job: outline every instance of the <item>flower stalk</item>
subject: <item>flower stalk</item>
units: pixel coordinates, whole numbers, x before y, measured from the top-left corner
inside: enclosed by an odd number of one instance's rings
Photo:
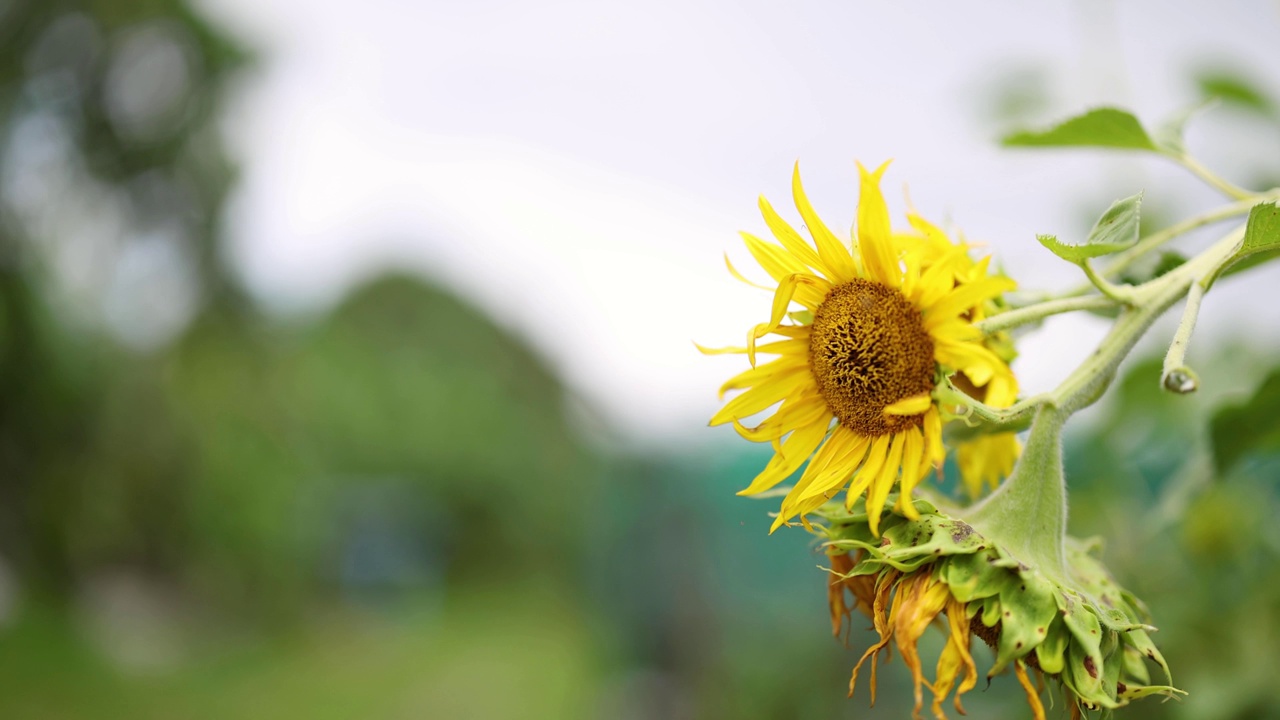
[[[1183,316],[1163,363],[1161,383],[1166,390],[1180,394],[1194,392],[1198,387],[1198,378],[1195,372],[1185,365],[1185,356],[1198,316],[1199,309],[1205,290],[1201,282],[1192,282],[1188,291]]]
[[[1051,405],[1043,405],[1036,413],[1023,454],[1010,477],[994,492],[979,504],[957,513],[983,535],[996,541],[1022,562],[1039,570],[1063,585],[1069,580],[1065,559],[1067,496],[1063,467],[1061,433],[1066,414]]]

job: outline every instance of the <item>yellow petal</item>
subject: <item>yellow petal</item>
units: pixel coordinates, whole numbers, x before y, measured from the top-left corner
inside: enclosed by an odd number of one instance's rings
[[[802,500],[826,494],[847,482],[864,457],[872,440],[841,425],[834,431],[830,440],[814,458],[801,481],[796,488],[799,492],[794,500]]]
[[[903,592],[893,593],[889,613],[885,613],[885,606],[890,604],[890,593],[894,588],[900,573],[894,569],[882,574],[877,581],[872,617],[876,629],[880,637],[879,641],[867,649],[853,669],[849,685],[848,695],[852,698],[860,668],[867,659],[871,658],[870,700],[874,707],[877,686],[876,679],[877,657],[879,653],[891,640],[893,631],[889,619],[898,613],[903,597]]]
[[[820,422],[797,429],[782,443],[778,451],[765,468],[746,489],[738,491],[737,495],[751,495],[766,491],[789,476],[803,464],[818,446],[825,436],[830,422],[829,417],[826,422]]]
[[[732,399],[714,415],[710,422],[712,427],[749,417],[766,409],[798,391],[806,385],[813,383],[812,377],[802,365],[793,370],[776,373],[756,386]]]
[[[774,288],[756,283],[748,279],[739,272],[732,264],[727,253],[725,253],[724,258],[726,266],[733,277],[742,282],[753,287],[760,289],[772,291]]]
[[[734,420],[735,430],[745,439],[755,442],[768,442],[776,440],[794,429],[815,423],[830,415],[824,399],[819,395],[804,395],[787,398],[776,413],[754,428],[747,427]]]
[[[811,205],[804,191],[800,178],[798,162],[793,171],[792,189],[794,202],[815,241],[818,253],[825,267],[825,275],[837,284],[851,281],[857,276],[852,256],[844,245],[824,224]]]
[[[904,449],[901,463],[902,471],[899,498],[899,505],[903,514],[910,519],[915,520],[919,518],[919,514],[916,510],[911,494],[921,475],[919,470],[924,452],[924,443],[922,434],[919,428],[912,427],[905,432]]]
[[[806,332],[806,337],[768,343],[754,347],[757,354],[803,354],[807,356],[809,345],[809,340]],[[733,346],[721,348],[711,348],[703,346],[695,342],[694,345],[702,355],[743,354],[748,353],[748,348],[744,346]],[[784,335],[785,326],[781,326],[772,332]]]
[[[867,491],[867,501],[868,521],[871,532],[879,538],[878,526],[887,496],[896,481],[902,465],[902,459],[905,442],[903,434],[896,434],[891,436],[893,440],[889,445],[889,449],[884,466],[872,481]]]
[[[801,478],[784,499],[779,513],[771,528],[772,532],[799,514],[804,522],[804,515],[822,506],[835,491],[845,482],[861,460],[868,444],[865,438],[842,426],[838,426],[816,454],[812,457]]]
[[[1015,433],[995,433],[974,438],[956,445],[956,461],[965,490],[975,500],[980,494],[984,486],[994,488],[998,486],[999,482],[1010,474],[1022,449]]]
[[[937,325],[929,331],[930,337],[936,341],[943,341],[956,343],[961,342],[975,341],[981,338],[982,334],[974,325],[958,317],[957,317]]]
[[[1018,391],[1017,379],[1007,367],[999,368],[991,380],[986,386],[987,392],[985,402],[992,407],[1003,408],[1012,405],[1016,399]]]
[[[939,659],[936,676],[933,686],[934,698],[932,710],[936,718],[946,717],[940,706],[954,685],[955,680],[963,669],[964,677],[956,691],[955,706],[960,715],[966,714],[960,700],[961,696],[976,686],[978,676],[975,663],[970,652],[970,637],[969,622],[965,605],[953,598],[947,598],[945,612],[948,619],[948,641]]]
[[[783,219],[776,212],[766,198],[762,195],[759,199],[759,207],[766,223],[773,234],[783,246],[802,262],[817,271],[825,271],[825,265],[813,248]]]
[[[899,587],[898,594],[906,596],[900,605],[895,603],[896,613],[891,617],[895,642],[900,652],[903,662],[912,672],[916,706],[914,710],[916,717],[923,705],[922,687],[925,683],[918,651],[918,640],[945,606],[950,594],[947,586],[934,580],[928,572],[920,572],[905,579]]]
[[[798,357],[790,356],[776,359],[767,363],[751,368],[732,377],[719,388],[719,396],[722,400],[727,391],[752,387],[762,383],[773,375],[808,368],[807,363]]]
[[[800,261],[780,247],[745,232],[739,232],[752,256],[775,281],[781,281],[784,276],[809,271]]]
[[[908,298],[920,308],[931,307],[955,287],[953,273],[946,263],[933,263],[925,270],[916,286],[916,292]]]
[[[748,333],[747,350],[748,359],[751,364],[755,365],[755,340],[777,330],[780,326],[781,321],[786,317],[787,310],[796,292],[797,287],[804,285],[819,287],[830,287],[829,283],[822,279],[806,273],[802,274],[797,273],[782,278],[775,293],[772,305],[770,322],[758,324]]]
[[[931,408],[925,415],[922,430],[926,447],[925,457],[923,461],[935,466],[940,466],[945,459],[945,450],[942,439],[941,416],[936,406]]]
[[[851,508],[854,503],[863,493],[880,472],[887,457],[890,443],[893,436],[887,434],[874,438],[863,466],[859,469],[846,493],[846,507]]]
[[[932,399],[930,393],[923,393],[918,395],[907,397],[885,407],[883,412],[887,415],[910,416],[918,415],[925,412],[932,405]]]
[[[986,300],[998,296],[1003,292],[1012,288],[1016,285],[1007,278],[993,277],[987,279],[959,286],[930,306],[924,306],[923,311],[925,329],[930,329],[948,320],[953,319]]]
[[[902,276],[892,238],[888,209],[879,187],[879,182],[889,163],[885,162],[871,174],[859,162],[860,184],[860,195],[857,214],[858,249],[869,278],[896,289],[901,286]]]
[[[1029,705],[1032,711],[1034,720],[1045,720],[1045,714],[1043,705],[1039,697],[1039,694],[1030,682],[1024,666],[1021,660],[1015,660],[1014,667],[1016,676],[1019,683],[1025,691]]]
[[[793,301],[801,304],[810,312],[816,312],[825,300],[832,287],[828,281],[816,276],[808,275],[809,281],[797,285]]]

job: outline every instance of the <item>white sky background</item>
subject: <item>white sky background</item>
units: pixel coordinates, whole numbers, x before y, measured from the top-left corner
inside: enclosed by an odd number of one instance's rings
[[[270,305],[286,312],[325,306],[378,269],[408,266],[452,288],[530,341],[619,430],[644,440],[694,435],[717,406],[714,388],[744,363],[740,358],[703,358],[691,343],[736,344],[767,311],[769,295],[733,282],[722,265],[727,250],[745,272],[752,265],[736,231],[767,232],[755,206],[762,192],[788,217],[790,165],[799,158],[811,199],[831,227],[848,227],[856,206],[856,158],[870,165],[894,157],[884,190],[898,218],[905,183],[921,213],[986,242],[1026,289],[1076,285],[1079,273],[1041,249],[1034,234],[1083,232],[1082,212],[1145,188],[1149,198],[1181,217],[1211,207],[1215,196],[1161,161],[1092,153],[1001,151],[983,105],[995,79],[1016,66],[1044,67],[1056,116],[1101,104],[1121,104],[1154,122],[1194,100],[1189,70],[1205,60],[1224,60],[1280,91],[1280,5],[1264,1],[1207,3],[1161,1],[1008,3],[734,2],[711,0],[649,3],[371,0],[358,4],[328,0],[208,0],[208,12],[259,48],[261,62],[226,126],[245,174],[232,206],[231,251],[253,290]],[[1071,316],[1024,340],[1017,368],[1028,392],[1050,387],[1093,348],[1106,326]],[[1239,313],[1250,294],[1273,290],[1280,272],[1268,268],[1209,297],[1201,325],[1205,335],[1242,323],[1280,338],[1280,302],[1259,313]],[[1229,118],[1209,118],[1192,130],[1191,148],[1224,170],[1280,165],[1280,137],[1255,150]]]

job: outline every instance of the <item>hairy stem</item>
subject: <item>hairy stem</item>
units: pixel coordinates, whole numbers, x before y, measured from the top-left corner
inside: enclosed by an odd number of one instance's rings
[[[1069,297],[1046,301],[1004,312],[975,323],[976,327],[986,335],[1035,322],[1053,315],[1080,310],[1098,310],[1114,307],[1118,302],[1108,296],[1090,295],[1081,297]]]
[[[1067,510],[1066,484],[1063,472],[1061,430],[1068,413],[1046,404],[1037,410],[1023,454],[1010,477],[984,501],[962,512],[965,518],[981,535],[992,539],[1022,562],[1034,567],[1059,582],[1069,579],[1063,541],[1066,532]]]
[[[1164,389],[1180,394],[1194,392],[1198,387],[1198,379],[1195,372],[1185,365],[1185,356],[1198,316],[1199,308],[1205,291],[1202,284],[1197,281],[1191,283],[1187,295],[1183,316],[1164,360],[1161,381]]]
[[[1257,194],[1243,189],[1225,180],[1201,164],[1188,154],[1181,153],[1177,155],[1171,155],[1172,159],[1194,174],[1206,183],[1223,194],[1235,200],[1242,200],[1250,198],[1256,198]]]

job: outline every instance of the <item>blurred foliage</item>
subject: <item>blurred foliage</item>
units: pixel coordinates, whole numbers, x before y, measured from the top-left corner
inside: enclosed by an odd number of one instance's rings
[[[1254,453],[1280,450],[1280,415],[1276,411],[1280,406],[1280,368],[1269,376],[1246,401],[1221,408],[1212,418],[1210,427],[1215,466],[1219,473],[1228,473],[1244,458]]]
[[[1270,96],[1248,72],[1218,65],[1200,68],[1194,75],[1194,81],[1204,99],[1214,99],[1233,106],[1268,117],[1274,116],[1275,104]]]
[[[1280,412],[1280,403],[1267,392],[1253,392],[1271,372],[1270,359],[1243,346],[1222,348],[1196,365],[1205,371],[1198,394],[1180,397],[1160,390],[1160,357],[1134,363],[1096,415],[1092,425],[1067,438],[1067,474],[1072,487],[1072,529],[1079,535],[1097,534],[1106,537],[1106,560],[1120,582],[1147,601],[1159,631],[1159,643],[1188,698],[1176,704],[1139,703],[1126,709],[1126,716],[1208,719],[1280,717],[1280,694],[1266,669],[1280,662],[1280,647],[1274,641],[1280,631],[1280,534],[1273,519],[1280,512],[1280,453],[1272,446],[1255,445],[1252,453],[1221,475],[1214,471],[1211,420],[1245,401],[1254,419],[1267,424]]]
[[[128,0],[108,3],[17,0],[0,7],[0,564],[0,713],[7,717],[424,717],[564,717],[589,713],[595,672],[582,599],[583,523],[597,462],[571,429],[564,387],[529,348],[450,295],[406,276],[370,282],[325,316],[293,325],[262,317],[226,267],[218,243],[223,202],[235,176],[216,132],[220,104],[247,55],[178,0]],[[494,677],[504,677],[505,693],[489,692]]]

